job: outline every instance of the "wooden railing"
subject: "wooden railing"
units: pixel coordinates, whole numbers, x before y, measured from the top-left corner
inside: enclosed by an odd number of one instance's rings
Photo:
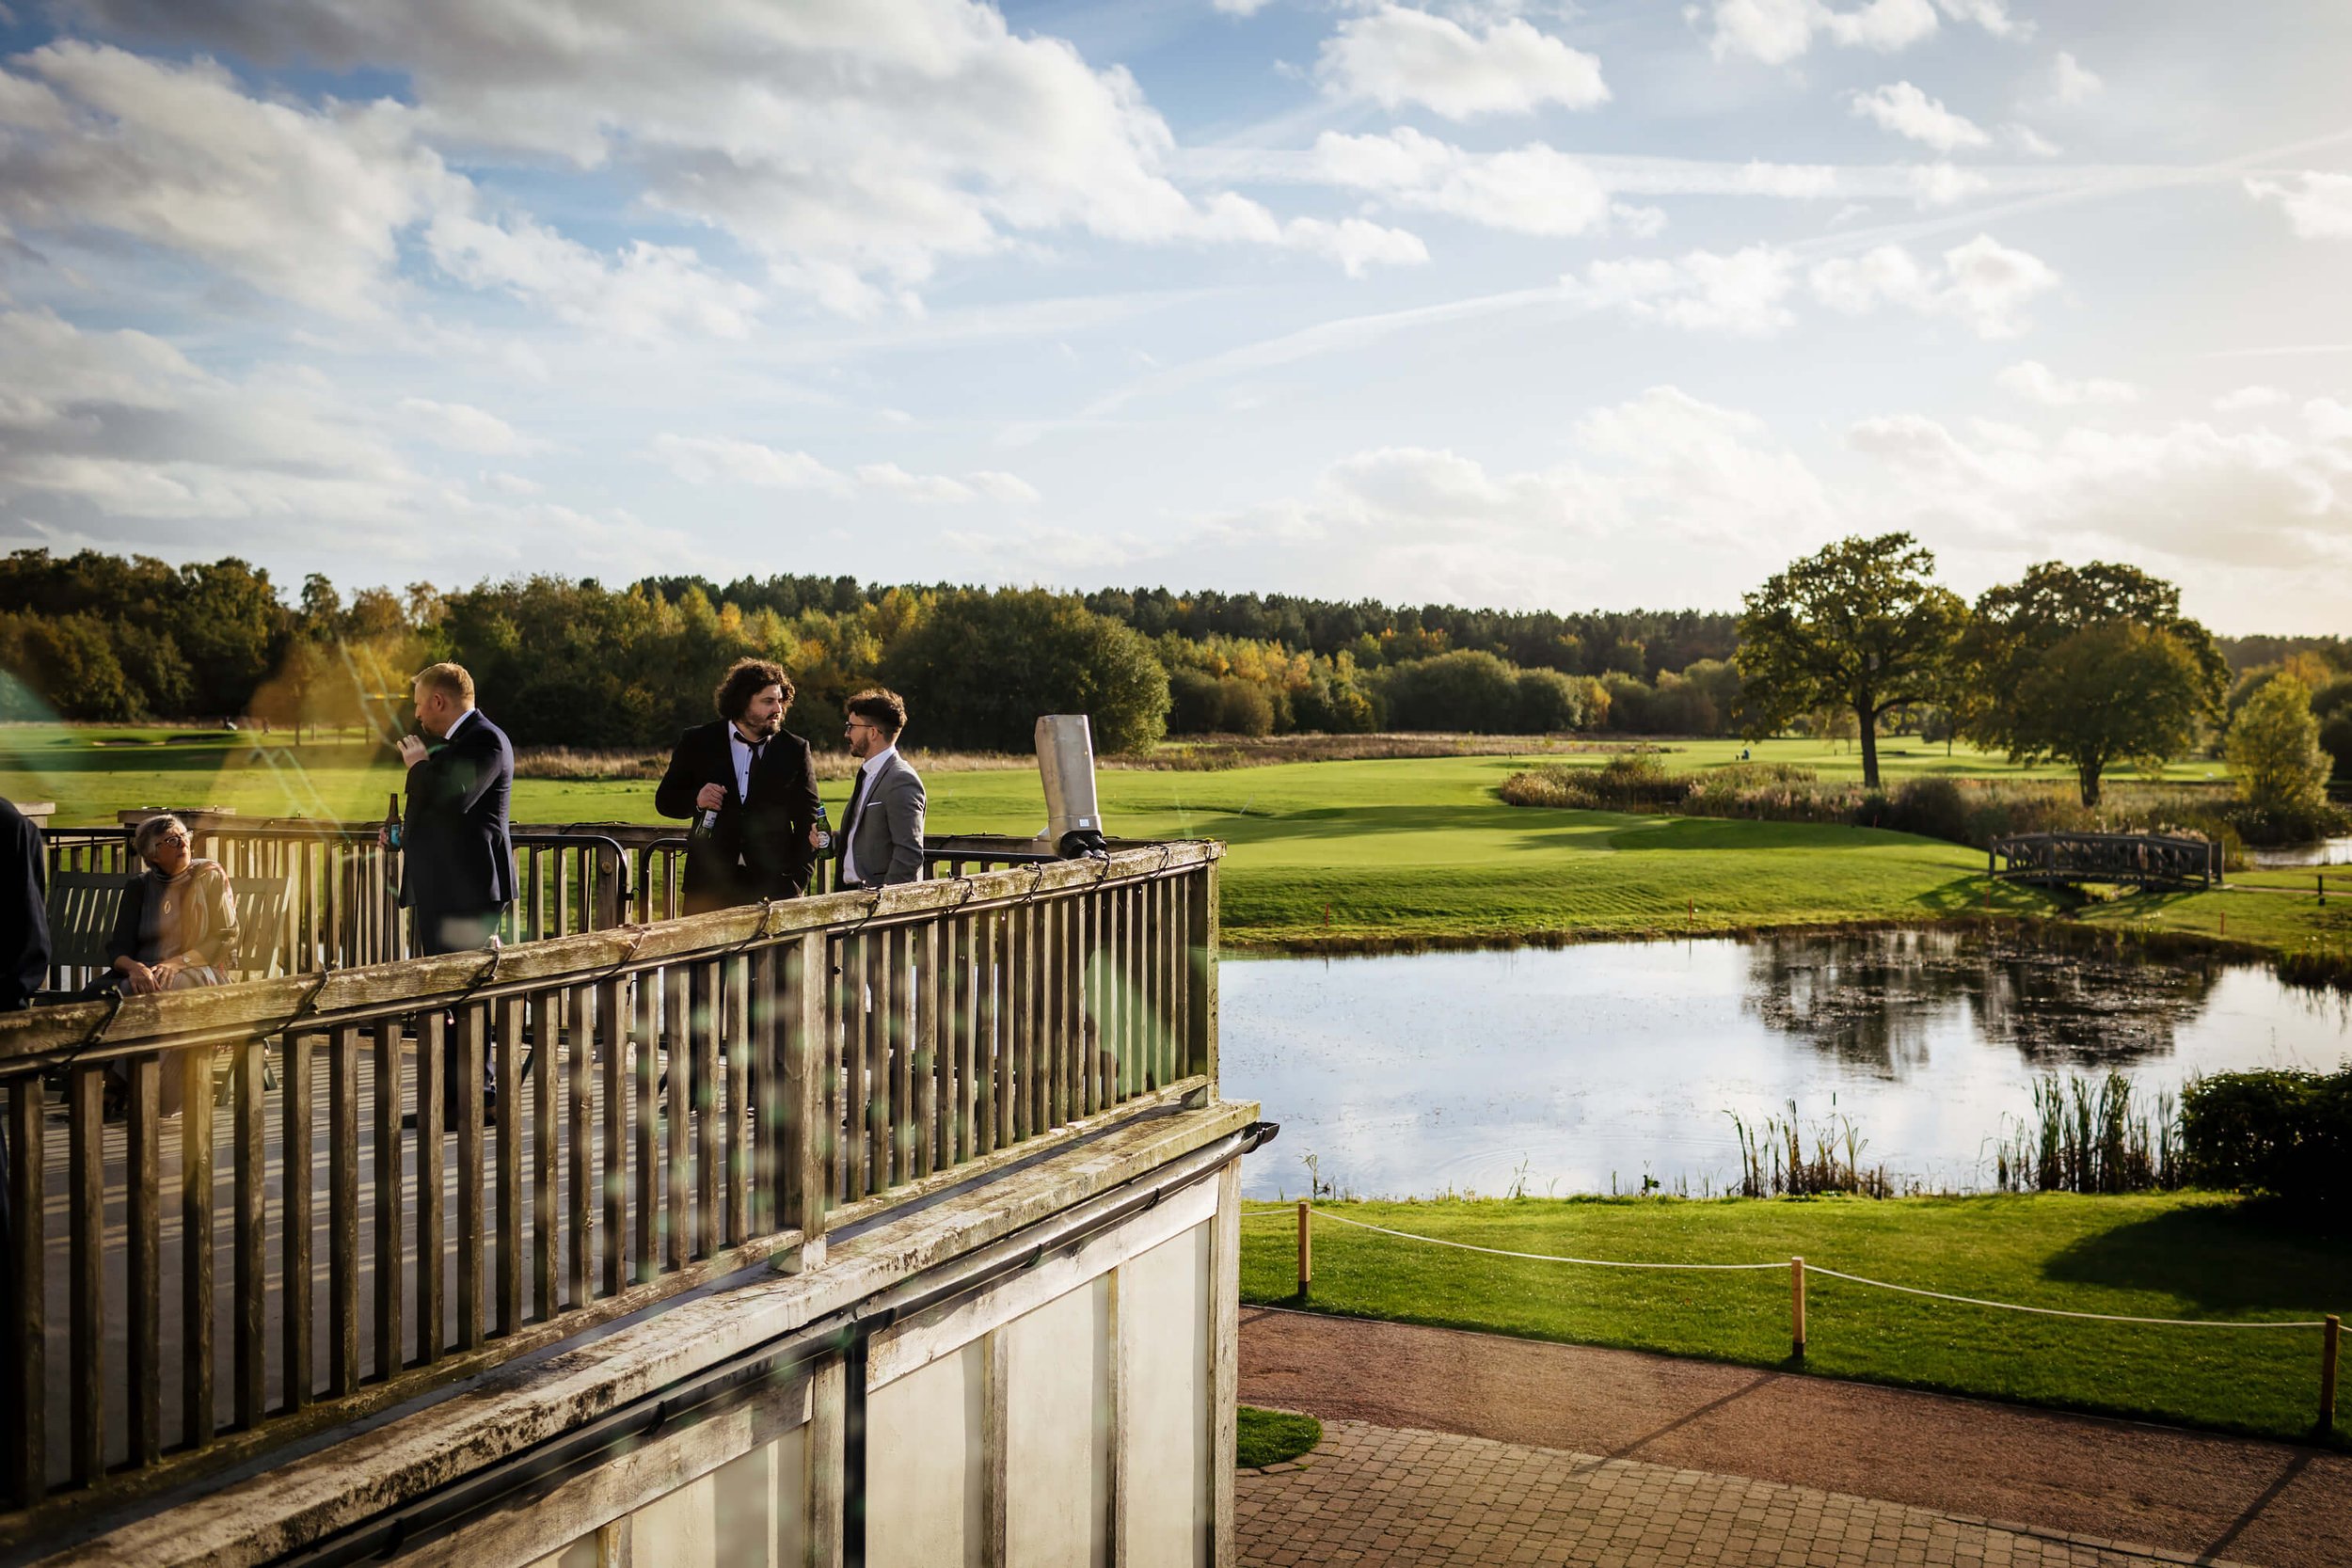
[[[520,946],[0,1016],[0,1086],[7,1098],[9,1285],[0,1337],[24,1418],[9,1421],[0,1545],[53,1523],[56,1511],[142,1492],[346,1421],[763,1259],[820,1267],[824,1231],[1215,1084],[1216,844],[1123,846],[1106,859],[1046,862],[1009,843],[965,840],[935,847],[934,879],[545,940]],[[478,1089],[485,1062],[496,1071],[495,1109]]]
[[[2139,833],[2047,832],[1995,837],[1988,847],[1988,874],[2007,879],[2045,883],[2096,882],[2140,885],[2195,886],[2218,885],[2224,880],[2221,846],[2202,836]]]

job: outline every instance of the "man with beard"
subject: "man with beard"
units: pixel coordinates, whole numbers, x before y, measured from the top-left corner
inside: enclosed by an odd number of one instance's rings
[[[719,720],[683,732],[657,792],[656,807],[662,816],[691,820],[682,907],[690,914],[771,898],[798,897],[806,888],[815,862],[809,841],[818,805],[808,742],[781,727],[796,690],[787,672],[771,661],[745,658],[729,668],[715,692]]]

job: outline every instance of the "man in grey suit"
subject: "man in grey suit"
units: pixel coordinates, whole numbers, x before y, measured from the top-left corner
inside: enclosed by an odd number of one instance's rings
[[[876,887],[917,880],[922,877],[926,794],[918,773],[899,755],[895,743],[906,721],[905,703],[894,692],[874,688],[849,698],[846,707],[845,734],[850,752],[863,763],[838,834],[841,888]]]

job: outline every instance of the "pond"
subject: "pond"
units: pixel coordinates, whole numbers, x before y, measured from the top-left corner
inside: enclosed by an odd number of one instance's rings
[[[1260,1101],[1282,1134],[1244,1167],[1248,1196],[1298,1196],[1309,1189],[1308,1154],[1327,1183],[1358,1196],[1639,1191],[1645,1176],[1694,1195],[1737,1185],[1740,1163],[1731,1113],[1755,1124],[1795,1102],[1806,1132],[1842,1117],[1865,1138],[1861,1163],[1931,1190],[1980,1190],[1994,1184],[1993,1142],[2032,1109],[2032,1083],[2042,1073],[2124,1071],[2146,1095],[2174,1091],[2194,1073],[2267,1067],[2333,1068],[2352,1054],[2352,1010],[2344,996],[2283,986],[2265,968],[2211,961],[2154,963],[2058,951],[2015,937],[1941,929],[1581,945],[1554,949],[1318,958],[1229,958],[1221,967],[1221,1079],[1228,1098]]]
[[[2325,839],[2293,846],[2249,848],[2249,863],[2260,868],[2330,866],[2352,864],[2352,836]]]

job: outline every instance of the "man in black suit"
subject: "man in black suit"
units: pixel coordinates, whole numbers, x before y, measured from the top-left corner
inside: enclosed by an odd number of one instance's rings
[[[52,950],[45,910],[45,848],[40,832],[10,802],[0,799],[0,852],[7,855],[6,886],[0,886],[0,1011],[24,1007],[44,986]]]
[[[476,708],[473,679],[462,666],[443,661],[414,677],[413,691],[418,728],[441,743],[432,747],[417,735],[403,735],[398,747],[407,772],[406,810],[403,829],[402,902],[414,911],[418,951],[427,956],[487,947],[516,889],[509,825],[514,754],[507,736]],[[445,1038],[444,1085],[453,1086],[456,1045],[453,1030]],[[484,1069],[485,1101],[495,1101],[495,1078],[486,1051]]]
[[[6,855],[5,885],[0,887],[0,1011],[25,1007],[45,984],[52,945],[45,910],[45,850],[40,832],[9,802],[0,799],[0,852]],[[18,1322],[15,1235],[8,1180],[0,1174],[0,1310]],[[16,1357],[5,1356],[0,1370],[0,1409],[24,1409],[24,1391],[18,1385]],[[17,1433],[0,1431],[0,1458],[16,1459]],[[5,1125],[0,1125],[0,1173],[8,1169],[8,1145]]]
[[[746,658],[730,667],[714,693],[719,720],[683,732],[657,792],[656,808],[663,816],[692,819],[682,905],[689,915],[770,898],[798,897],[805,891],[814,866],[810,837],[818,805],[808,742],[781,727],[796,690],[790,677],[774,662]]]

